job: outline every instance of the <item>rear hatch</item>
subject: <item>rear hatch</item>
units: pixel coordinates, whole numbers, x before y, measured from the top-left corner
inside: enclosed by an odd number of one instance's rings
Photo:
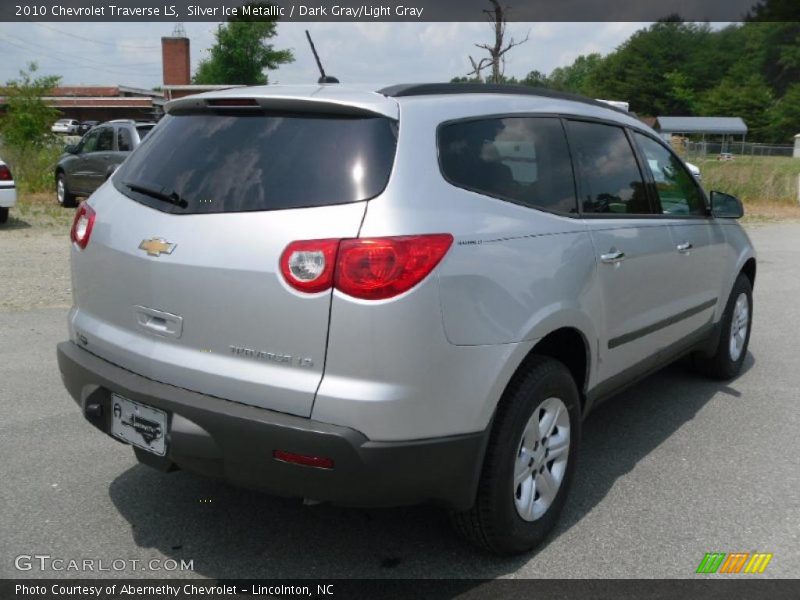
[[[71,320],[74,337],[93,353],[151,379],[219,397],[302,416],[309,416],[325,360],[331,292],[304,295],[287,286],[280,273],[279,258],[288,244],[296,240],[357,237],[366,206],[365,201],[381,193],[387,184],[395,154],[397,120],[362,109],[316,104],[314,112],[291,111],[292,103],[282,98],[279,112],[267,105],[250,106],[251,100],[209,108],[195,101],[163,119],[113,176],[89,201],[97,216],[86,249],[73,245],[73,284],[75,304]]]

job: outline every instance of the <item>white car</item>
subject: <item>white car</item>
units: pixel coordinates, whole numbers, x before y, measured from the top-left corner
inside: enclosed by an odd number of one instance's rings
[[[52,133],[63,134],[77,134],[79,130],[80,122],[73,119],[59,119],[52,125],[51,130]]]
[[[0,224],[4,223],[8,220],[9,210],[16,202],[16,188],[10,168],[0,158]]]

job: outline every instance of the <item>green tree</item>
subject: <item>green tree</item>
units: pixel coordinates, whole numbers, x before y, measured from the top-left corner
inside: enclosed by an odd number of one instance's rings
[[[583,94],[593,96],[590,82],[595,71],[599,69],[603,59],[600,54],[594,53],[592,54],[579,56],[571,65],[554,69],[548,78],[549,86],[557,90]]]
[[[519,83],[526,86],[535,87],[549,87],[549,82],[548,77],[544,74],[537,70],[533,70],[528,73]]]
[[[690,108],[686,104],[687,97],[704,88],[705,80],[697,68],[705,64],[699,58],[713,35],[708,25],[682,22],[672,19],[656,23],[647,28],[636,32],[614,52],[607,56],[592,74],[588,83],[595,95],[605,98],[628,101],[637,113],[652,115],[686,114]],[[685,75],[676,77],[676,70]]]
[[[666,96],[670,104],[677,108],[672,114],[679,116],[692,115],[696,104],[696,93],[692,86],[688,75],[678,70],[667,72],[664,77],[666,85]]]
[[[276,35],[276,20],[253,20],[246,18],[237,18],[219,26],[215,34],[216,41],[209,51],[209,57],[201,61],[192,81],[197,84],[227,84],[260,85],[268,83],[268,74],[264,71],[277,69],[281,64],[293,62],[294,58],[290,49],[276,50],[268,41]]]
[[[789,87],[783,97],[775,103],[770,112],[770,128],[769,137],[771,141],[784,144],[789,143],[793,140],[793,136],[800,133],[800,83],[795,83]]]
[[[58,85],[60,77],[38,75],[38,65],[34,62],[30,62],[25,69],[21,70],[17,79],[8,81],[3,91],[7,104],[7,113],[0,123],[0,132],[2,136],[4,147],[9,148],[18,156],[28,150],[45,146],[50,140],[50,127],[59,116],[59,111],[45,104],[42,98],[47,95]]]
[[[763,139],[769,136],[771,129],[771,111],[773,103],[773,92],[760,75],[752,75],[745,80],[741,80],[728,77],[706,93],[700,100],[700,113],[709,116],[737,116],[742,118],[748,127],[748,134],[755,139]]]

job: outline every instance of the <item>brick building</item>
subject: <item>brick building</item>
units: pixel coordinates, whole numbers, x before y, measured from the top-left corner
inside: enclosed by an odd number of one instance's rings
[[[115,119],[157,120],[162,116],[164,104],[169,100],[216,89],[224,89],[232,86],[191,85],[190,39],[182,35],[174,35],[161,38],[163,87],[156,90],[150,90],[124,85],[77,85],[56,87],[43,101],[58,109],[62,117],[85,121],[91,120],[104,121]],[[0,117],[5,111],[5,98],[0,87]]]

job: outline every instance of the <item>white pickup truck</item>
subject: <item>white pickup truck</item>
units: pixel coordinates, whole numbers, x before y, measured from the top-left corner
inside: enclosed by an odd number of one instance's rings
[[[9,210],[16,202],[16,188],[10,168],[0,159],[0,224],[4,223],[8,220]]]

